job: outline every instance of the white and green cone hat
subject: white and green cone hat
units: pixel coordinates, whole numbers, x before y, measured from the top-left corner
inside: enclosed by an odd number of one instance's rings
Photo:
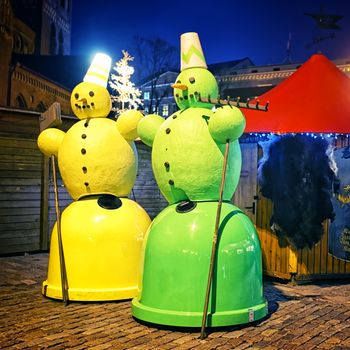
[[[203,68],[207,68],[205,58],[202,49],[198,34],[194,32],[189,32],[181,35],[181,71],[182,71],[188,68],[193,68],[198,67]]]

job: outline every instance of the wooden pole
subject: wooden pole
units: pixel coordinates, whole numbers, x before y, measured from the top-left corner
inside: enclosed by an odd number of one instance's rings
[[[222,179],[220,189],[219,199],[218,204],[216,216],[216,220],[213,238],[212,246],[211,257],[208,276],[208,281],[206,291],[204,307],[203,315],[202,319],[201,332],[200,339],[206,339],[206,334],[205,329],[208,310],[209,299],[211,288],[213,273],[216,254],[218,231],[220,222],[221,208],[223,199],[223,195],[225,182],[226,171],[228,158],[229,148],[229,140],[227,140],[226,145],[223,166]]]
[[[59,205],[58,189],[57,182],[56,173],[55,156],[52,154],[51,158],[53,178],[54,190],[55,200],[56,218],[56,222],[58,241],[59,254],[60,268],[61,279],[62,293],[62,297],[63,301],[67,306],[69,300],[68,293],[68,284],[65,264],[63,247],[61,231],[61,215]]]

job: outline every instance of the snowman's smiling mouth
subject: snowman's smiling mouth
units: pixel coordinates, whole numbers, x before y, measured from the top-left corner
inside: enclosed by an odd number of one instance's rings
[[[95,106],[94,102],[92,102],[88,103],[88,101],[86,97],[78,98],[80,97],[78,93],[77,92],[74,96],[76,100],[75,106],[78,110],[85,109],[93,109]],[[90,91],[89,94],[90,97],[96,96],[95,95],[94,91]]]
[[[77,101],[77,102],[81,102],[79,103],[75,103],[75,107],[80,110],[83,109],[93,109],[95,106],[94,102],[92,102],[89,104],[86,102],[80,103],[82,102],[81,101]]]

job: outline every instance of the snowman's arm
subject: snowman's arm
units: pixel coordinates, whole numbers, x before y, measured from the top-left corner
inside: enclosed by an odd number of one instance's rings
[[[152,147],[155,136],[158,130],[161,125],[165,120],[161,117],[155,114],[152,114],[148,115],[139,122],[137,129],[138,134],[143,142],[149,146]]]
[[[135,110],[128,110],[122,113],[121,113],[116,122],[116,126],[119,131],[124,138],[128,141],[132,141],[136,139],[138,136],[137,130],[137,126],[140,120],[144,118],[143,114],[139,111]]]
[[[38,146],[41,152],[50,157],[50,156],[55,155],[57,158],[59,148],[62,142],[65,135],[65,134],[66,133],[61,130],[54,128],[50,128],[43,130],[39,135],[37,141]]]
[[[242,135],[245,128],[246,123],[245,118],[242,112],[237,107],[231,106],[224,106],[217,109],[213,114],[209,120],[208,125],[209,131],[214,140],[218,143],[226,143],[228,139],[230,142],[236,140]]]

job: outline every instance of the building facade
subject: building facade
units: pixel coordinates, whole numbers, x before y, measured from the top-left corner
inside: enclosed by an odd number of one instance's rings
[[[12,2],[12,6],[15,16],[31,28],[35,33],[35,48],[34,53],[44,55],[70,55],[71,37],[72,0],[16,0]]]
[[[33,110],[41,112],[47,109],[54,102],[61,103],[61,109],[64,114],[71,114],[70,103],[70,92],[72,88],[71,84],[65,84],[64,77],[54,76],[55,72],[65,62],[69,60],[69,56],[62,56],[70,53],[71,21],[71,0],[18,0],[14,1],[6,0],[0,0],[0,106],[12,107]],[[54,61],[54,57],[60,57],[62,62]],[[51,62],[51,70],[48,68]]]
[[[291,63],[261,66],[257,66],[248,58],[241,60],[208,65],[208,69],[216,76],[219,88],[219,93],[221,98],[239,99],[244,102],[250,99],[261,95],[274,87],[290,76],[300,67],[302,63]],[[178,110],[173,95],[173,90],[170,86],[175,82],[178,72],[168,71],[161,74],[156,77],[152,77],[140,85],[142,96],[144,103],[144,110],[145,114],[152,113],[156,113],[165,118]],[[341,59],[333,61],[338,68],[350,77],[350,59]]]

